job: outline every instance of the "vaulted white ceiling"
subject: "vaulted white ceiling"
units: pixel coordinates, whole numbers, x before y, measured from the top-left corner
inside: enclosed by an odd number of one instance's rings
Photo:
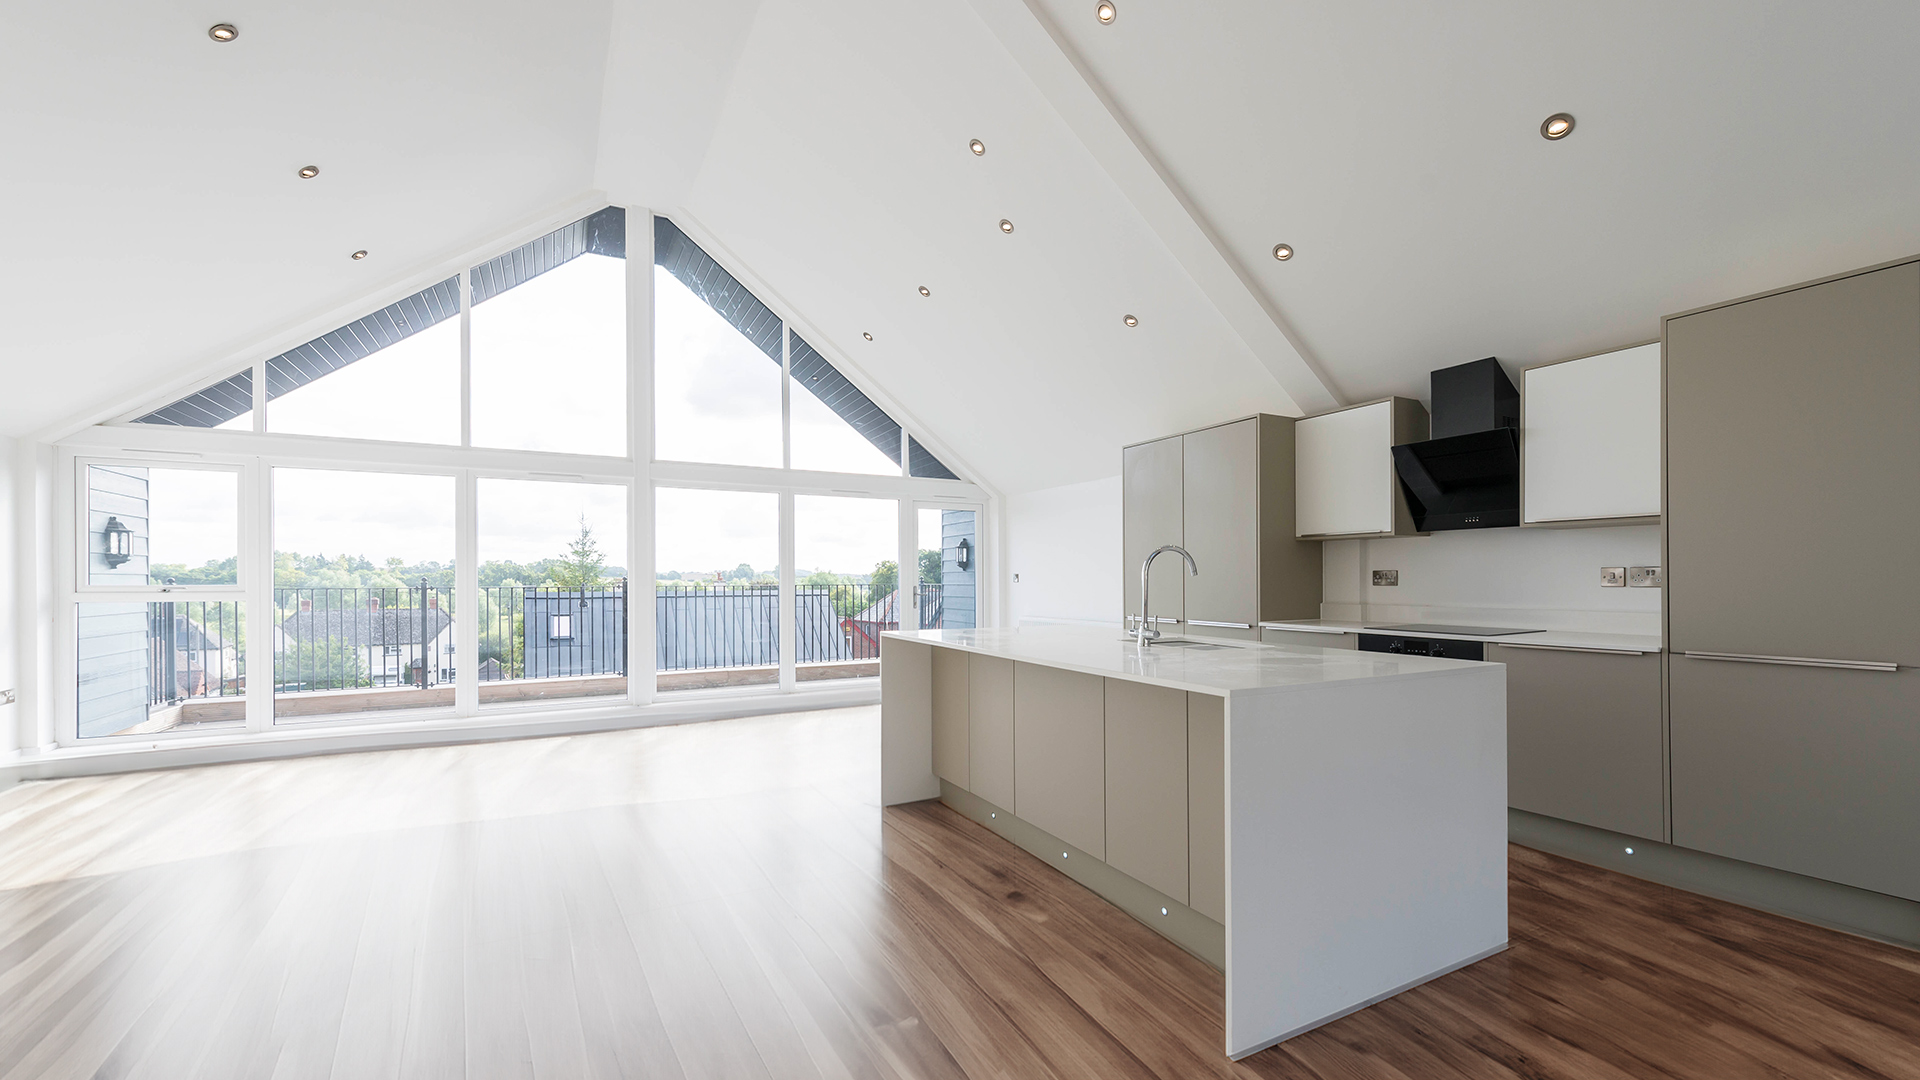
[[[1260,409],[1294,411],[1424,389],[1429,369],[1493,354],[1515,367],[1653,338],[1665,313],[1920,251],[1920,143],[1905,135],[1920,76],[1906,54],[1920,27],[1913,5],[1371,3],[1122,0],[1113,26],[1096,23],[1091,0],[971,0],[967,6],[804,0],[487,3],[112,3],[8,9],[0,39],[0,108],[12,145],[0,182],[9,257],[0,266],[0,433],[31,433],[242,352],[249,343],[378,289],[589,191],[668,212],[977,477],[1010,492],[1113,474],[1121,443]],[[1542,141],[1540,119],[1563,109],[1579,120],[1569,140]],[[243,27],[231,46],[208,42],[205,26],[225,19]],[[1278,240],[1299,251],[1284,265],[1267,254]]]

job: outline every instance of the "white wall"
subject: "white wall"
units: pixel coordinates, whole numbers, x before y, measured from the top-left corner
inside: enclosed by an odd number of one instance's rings
[[[1006,625],[1016,626],[1033,619],[1082,621],[1119,624],[1122,602],[1121,577],[1121,478],[1117,475],[1096,480],[1009,495],[1005,497],[1006,516],[1003,594],[1009,598]]]
[[[19,618],[19,591],[17,587],[17,557],[14,467],[15,440],[0,437],[0,690],[18,689],[20,665],[16,641]],[[0,705],[0,759],[18,749],[19,706]]]
[[[1653,525],[1607,528],[1466,530],[1388,539],[1325,542],[1322,617],[1372,620],[1405,618],[1508,619],[1543,629],[1580,628],[1601,632],[1658,633],[1662,590],[1601,587],[1600,567],[1659,565],[1659,528]],[[1372,586],[1371,570],[1399,570],[1398,587]]]

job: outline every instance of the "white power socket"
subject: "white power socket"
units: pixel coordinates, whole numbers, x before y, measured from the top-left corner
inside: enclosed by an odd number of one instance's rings
[[[1372,580],[1372,585],[1384,587],[1398,587],[1398,570],[1371,570]]]
[[[1642,566],[1628,568],[1628,583],[1630,587],[1643,588],[1663,588],[1664,580],[1661,566]]]

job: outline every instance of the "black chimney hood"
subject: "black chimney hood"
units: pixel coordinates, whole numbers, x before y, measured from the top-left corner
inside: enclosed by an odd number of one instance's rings
[[[1519,393],[1493,357],[1431,372],[1431,428],[1433,439],[1392,447],[1396,472],[1417,530],[1426,531],[1519,526]]]

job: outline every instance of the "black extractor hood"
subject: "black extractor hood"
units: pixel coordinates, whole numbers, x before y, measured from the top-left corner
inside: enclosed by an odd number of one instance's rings
[[[1397,477],[1418,531],[1426,531],[1519,526],[1519,393],[1493,357],[1431,372],[1431,440],[1392,447]]]

